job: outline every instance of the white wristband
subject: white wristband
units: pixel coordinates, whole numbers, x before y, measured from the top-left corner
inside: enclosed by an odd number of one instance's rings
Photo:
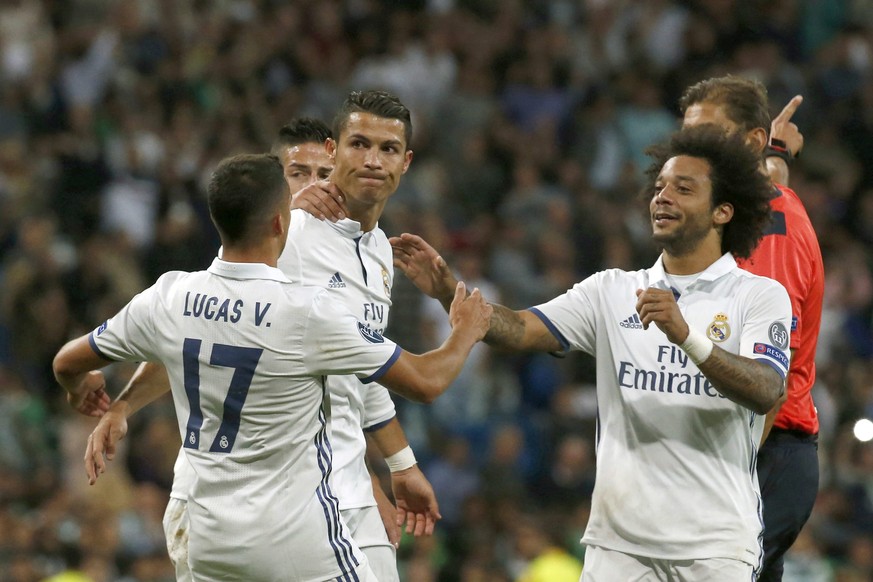
[[[699,365],[705,361],[710,355],[715,344],[703,334],[693,329],[689,328],[689,333],[685,341],[679,346],[689,357],[695,365]]]
[[[384,458],[387,464],[390,472],[393,473],[407,469],[415,465],[417,461],[410,446],[407,446],[391,456]]]

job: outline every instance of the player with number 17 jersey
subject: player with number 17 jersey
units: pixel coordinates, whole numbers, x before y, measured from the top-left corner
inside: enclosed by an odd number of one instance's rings
[[[188,495],[190,523],[189,560],[196,580],[356,580],[355,572],[365,561],[339,516],[338,502],[329,484],[332,460],[324,375],[354,373],[365,383],[378,379],[400,355],[399,346],[359,324],[354,316],[331,300],[326,290],[295,285],[279,270],[262,264],[229,263],[216,258],[209,270],[195,273],[171,272],[161,277],[155,285],[136,296],[121,312],[90,334],[92,348],[106,359],[162,361],[168,369],[183,447],[196,475]]]

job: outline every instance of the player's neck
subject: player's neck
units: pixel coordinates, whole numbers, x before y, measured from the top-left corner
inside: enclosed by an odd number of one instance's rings
[[[665,271],[670,274],[677,275],[689,275],[699,273],[705,270],[722,256],[721,250],[711,245],[701,245],[692,252],[679,255],[673,255],[666,248],[662,254],[662,258]]]
[[[274,244],[266,244],[241,247],[229,247],[225,245],[222,252],[222,260],[229,262],[242,263],[262,263],[272,267],[277,267],[278,257],[279,255]]]
[[[347,198],[346,204],[349,218],[360,223],[361,232],[369,232],[375,229],[382,214],[386,201],[373,205],[362,204]]]

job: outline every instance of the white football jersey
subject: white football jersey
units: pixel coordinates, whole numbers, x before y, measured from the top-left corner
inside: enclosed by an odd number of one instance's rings
[[[312,581],[346,577],[365,561],[340,518],[338,502],[330,486],[331,450],[324,376],[355,373],[366,383],[380,377],[399,356],[400,348],[358,322],[324,290],[294,284],[277,269],[261,264],[228,263],[216,258],[209,270],[194,273],[170,272],[132,300],[121,312],[90,335],[92,347],[109,360],[145,360],[162,362],[168,370],[184,450],[195,476],[187,497],[190,522],[189,562],[196,577],[214,580],[279,580]]]
[[[331,299],[342,305],[367,327],[381,335],[387,325],[391,302],[390,295],[394,277],[392,249],[386,235],[378,226],[369,232],[362,232],[358,222],[346,219],[334,223],[320,220],[302,210],[293,210],[286,246],[278,262],[278,267],[295,282],[327,289]],[[395,408],[387,389],[375,383],[364,385],[355,375],[337,376],[327,378],[331,407],[331,439],[334,455],[332,483],[343,510],[375,505],[370,477],[365,464],[366,441],[362,429],[380,426],[395,416]]]
[[[757,566],[761,553],[762,517],[756,466],[757,447],[762,435],[764,417],[720,395],[688,357],[653,324],[645,331],[636,310],[636,290],[651,287],[670,289],[660,258],[652,268],[635,272],[608,270],[595,274],[553,300],[531,310],[541,318],[566,349],[581,350],[597,357],[597,467],[591,514],[582,543],[656,559],[732,558]],[[690,327],[706,334],[720,349],[769,364],[785,378],[789,364],[790,301],[784,288],[774,280],[756,276],[738,268],[731,254],[726,254],[702,273],[676,301]]]

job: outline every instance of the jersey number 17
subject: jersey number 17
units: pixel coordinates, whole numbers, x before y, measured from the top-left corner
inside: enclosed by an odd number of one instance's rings
[[[231,452],[239,429],[241,412],[244,404],[263,350],[259,348],[250,348],[214,343],[209,362],[210,366],[233,367],[234,371],[224,403],[221,423],[209,450],[210,452],[225,453]],[[203,414],[200,404],[200,366],[199,362],[202,340],[198,339],[186,338],[183,344],[183,358],[184,386],[190,409],[183,445],[184,448],[199,450],[200,432],[203,422]]]

